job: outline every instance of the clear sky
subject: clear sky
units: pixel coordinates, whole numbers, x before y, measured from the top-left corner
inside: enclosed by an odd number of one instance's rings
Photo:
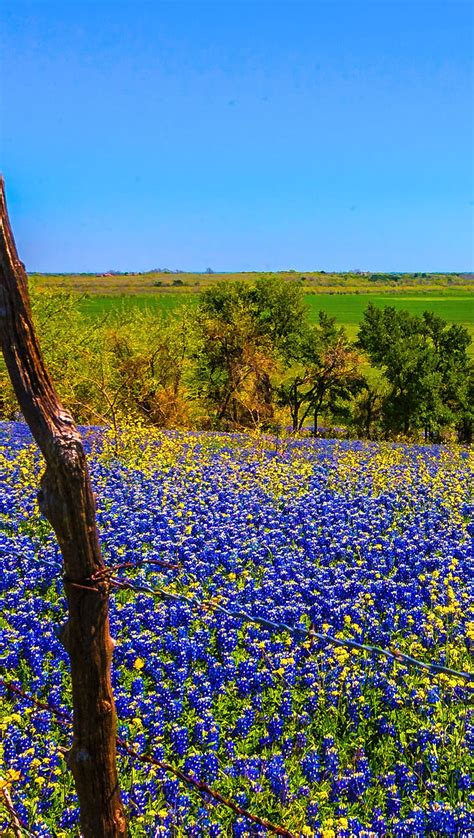
[[[192,2],[153,0],[1,0],[1,163],[17,245],[28,270],[67,271],[145,270],[155,267],[190,270],[347,269],[434,271],[472,270],[473,100],[472,46],[474,5],[466,0],[372,0],[324,0]]]

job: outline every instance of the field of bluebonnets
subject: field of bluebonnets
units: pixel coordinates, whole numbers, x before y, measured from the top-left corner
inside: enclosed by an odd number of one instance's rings
[[[461,448],[411,446],[324,440],[283,440],[234,435],[164,433],[132,429],[123,433],[117,451],[113,438],[86,431],[103,551],[110,564],[134,563],[117,574],[139,585],[202,597],[281,622],[389,648],[466,671],[474,637],[469,492],[471,477],[469,453]],[[432,674],[321,641],[300,640],[181,601],[116,589],[111,601],[112,634],[115,638],[114,681],[121,735],[135,750],[169,762],[205,782],[250,811],[283,826],[297,836],[472,836],[470,775],[473,732],[468,683],[457,677]],[[54,632],[65,615],[58,549],[48,526],[39,514],[34,494],[42,464],[24,425],[2,424],[0,453],[2,636],[0,657],[4,680],[52,706],[70,711],[70,692],[67,657]],[[64,756],[69,740],[68,724],[3,687],[0,717],[2,766],[0,783],[21,819],[36,835],[57,837],[78,835],[76,800]],[[162,769],[121,754],[121,780],[132,836],[264,836],[266,831],[195,791]],[[8,811],[0,806],[0,833],[8,834]],[[167,568],[145,562],[154,558],[176,566]]]

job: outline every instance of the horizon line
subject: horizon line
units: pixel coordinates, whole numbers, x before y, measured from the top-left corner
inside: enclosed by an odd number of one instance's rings
[[[105,277],[133,275],[163,274],[167,275],[180,274],[200,275],[204,276],[244,274],[310,274],[367,276],[382,274],[389,276],[416,276],[420,277],[437,276],[474,276],[474,269],[470,270],[396,270],[372,269],[368,270],[352,269],[339,270],[313,269],[306,270],[290,269],[263,269],[241,270],[195,270],[158,268],[143,270],[83,270],[74,271],[50,270],[26,270],[27,275],[62,276],[100,276]]]

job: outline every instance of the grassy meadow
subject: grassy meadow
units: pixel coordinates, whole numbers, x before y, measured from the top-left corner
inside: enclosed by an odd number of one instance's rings
[[[417,315],[429,310],[451,323],[457,323],[467,328],[474,341],[474,279],[472,275],[406,274],[384,279],[382,274],[362,275],[283,272],[277,275],[291,281],[302,280],[305,292],[305,300],[309,308],[311,320],[316,321],[320,309],[336,319],[339,325],[343,325],[352,340],[356,337],[358,325],[369,302],[379,306],[390,305]],[[198,300],[200,291],[219,281],[251,281],[262,275],[272,277],[278,274],[239,273],[229,274],[177,274],[152,272],[145,274],[115,275],[30,275],[38,289],[53,292],[71,291],[79,296],[81,309],[84,314],[99,317],[124,308],[157,309],[168,312],[183,304],[194,305]]]
[[[451,296],[425,295],[427,296],[347,293],[342,294],[306,293],[305,299],[310,311],[310,319],[315,322],[321,309],[334,318],[345,327],[350,337],[355,337],[358,325],[369,302],[379,306],[390,305],[398,309],[408,310],[412,314],[420,314],[424,311],[429,310],[450,322],[458,323],[466,327],[474,339],[474,312],[473,297],[465,293]],[[159,293],[152,295],[136,294],[124,295],[93,295],[81,299],[80,308],[84,314],[99,317],[124,308],[154,309],[169,312],[181,305],[195,305],[199,298],[199,294],[167,293]]]

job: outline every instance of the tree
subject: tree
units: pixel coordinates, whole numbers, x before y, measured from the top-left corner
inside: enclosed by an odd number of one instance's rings
[[[362,385],[353,405],[351,420],[353,426],[358,434],[365,438],[372,439],[377,438],[381,420],[383,400],[383,393],[379,385],[365,380]]]
[[[344,329],[335,327],[335,318],[331,318],[324,312],[320,310],[318,325],[309,326],[300,333],[299,340],[291,347],[291,356],[297,367],[297,371],[279,387],[279,400],[281,405],[289,407],[293,432],[299,431],[310,414],[313,420],[313,434],[317,435],[319,418],[322,412],[328,411],[334,414],[340,413],[347,402],[362,385],[363,380],[360,371],[360,358],[357,352],[351,347]]]
[[[35,328],[53,380],[58,382],[57,388],[61,401],[69,408],[81,380],[83,382],[83,348],[89,346],[94,337],[94,330],[90,325],[86,327],[79,312],[76,300],[69,294],[59,294],[37,293],[33,282],[29,280],[29,294]],[[0,388],[1,396],[0,415],[6,418],[13,418],[18,409],[18,403],[3,359],[0,355]]]
[[[382,411],[382,421],[387,432],[408,434],[422,430],[426,439],[435,441],[439,439],[443,430],[465,420],[468,433],[469,419],[469,381],[472,377],[472,365],[467,354],[470,338],[466,330],[458,325],[448,323],[431,312],[424,312],[421,318],[389,306],[381,309],[369,304],[358,332],[358,346],[366,352],[373,365],[381,368],[389,386],[383,400]]]
[[[100,359],[102,368],[107,363],[107,371],[97,383],[97,400],[104,399],[102,408],[105,418],[113,418],[114,414],[120,416],[138,416],[159,427],[174,427],[188,424],[190,401],[185,381],[190,363],[190,344],[192,340],[191,313],[183,306],[170,318],[159,317],[155,312],[135,312],[132,319],[122,315],[111,322],[105,331]]]
[[[462,387],[458,389],[459,408],[456,414],[456,429],[459,442],[464,443],[471,444],[473,439],[474,413],[474,365],[471,364],[468,374],[462,383]]]
[[[300,283],[288,283],[278,279],[259,279],[252,285],[243,282],[227,283],[221,282],[203,292],[196,316],[196,330],[197,336],[195,386],[197,395],[204,400],[210,415],[211,424],[218,426],[251,426],[270,422],[273,414],[272,377],[279,364],[284,364],[290,356],[304,321],[305,311]]]
[[[95,505],[82,442],[71,416],[61,405],[42,357],[33,325],[24,267],[19,260],[9,222],[2,178],[0,184],[0,336],[5,362],[21,408],[46,462],[38,498],[40,508],[55,530],[63,557],[64,583],[69,612],[68,621],[61,631],[61,638],[70,658],[73,701],[73,741],[67,760],[73,774],[80,805],[81,829],[85,838],[115,838],[126,834],[126,824],[118,786],[116,763],[116,718],[111,682],[111,664],[113,644],[109,634],[108,587],[104,564],[101,556],[95,517]],[[92,577],[97,579],[97,586],[91,583]]]
[[[122,308],[99,318],[92,318],[82,315],[76,298],[65,294],[30,293],[33,319],[46,363],[53,379],[57,380],[57,390],[62,404],[83,424],[110,424],[117,429],[123,417],[138,417],[161,427],[188,426],[197,404],[189,397],[188,377],[191,365],[191,350],[193,338],[192,313],[185,305],[166,317],[154,311]],[[18,403],[0,353],[0,417],[13,420],[18,413]]]

